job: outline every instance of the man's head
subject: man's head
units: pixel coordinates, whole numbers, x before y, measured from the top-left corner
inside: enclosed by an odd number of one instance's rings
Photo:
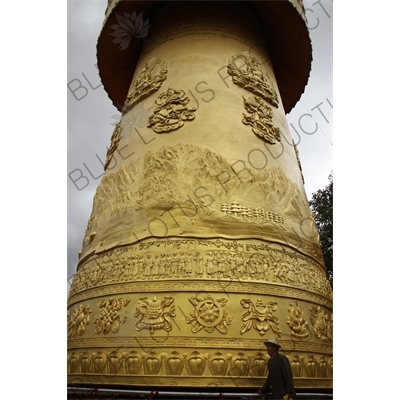
[[[268,355],[271,357],[276,353],[281,346],[279,344],[276,339],[269,339],[263,343],[266,345]]]

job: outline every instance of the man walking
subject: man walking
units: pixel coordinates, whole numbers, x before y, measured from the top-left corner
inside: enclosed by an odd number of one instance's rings
[[[260,394],[267,392],[271,387],[272,393],[272,399],[286,400],[291,399],[295,392],[293,381],[293,377],[290,365],[287,357],[278,351],[281,347],[276,339],[270,339],[264,342],[266,346],[268,355],[270,356],[268,363],[268,376],[266,381],[263,386],[258,392]]]

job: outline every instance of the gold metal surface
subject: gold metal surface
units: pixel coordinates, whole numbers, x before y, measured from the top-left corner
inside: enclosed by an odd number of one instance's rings
[[[244,3],[180,2],[171,4],[167,2],[154,16],[141,50],[136,71],[133,75],[121,119],[114,131],[106,158],[105,174],[94,196],[92,212],[84,238],[78,266],[68,298],[68,384],[122,385],[159,387],[240,387],[259,388],[265,382],[268,358],[263,343],[266,338],[278,337],[284,354],[288,355],[297,388],[332,388],[332,290],[327,280],[314,219],[308,207],[297,151],[291,138],[272,64],[258,17]],[[107,18],[119,9],[119,2],[109,2]],[[146,122],[138,129],[133,123],[139,119]],[[302,11],[302,2],[295,2],[295,10]]]

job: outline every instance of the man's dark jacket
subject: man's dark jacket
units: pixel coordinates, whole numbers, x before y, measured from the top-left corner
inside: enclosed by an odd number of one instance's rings
[[[283,396],[288,393],[294,395],[295,391],[293,383],[293,377],[290,365],[287,357],[283,355],[278,352],[276,352],[274,356],[268,361],[268,369],[269,371],[267,379],[262,388],[260,393],[266,393],[271,386],[273,400],[274,399],[283,399]]]

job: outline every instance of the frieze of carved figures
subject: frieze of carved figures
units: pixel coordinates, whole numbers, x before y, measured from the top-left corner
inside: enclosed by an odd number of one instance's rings
[[[325,342],[332,341],[333,337],[333,315],[329,319],[328,313],[320,307],[310,306],[310,313],[311,311],[310,320],[312,325],[314,329],[314,333],[317,338]]]
[[[298,164],[301,174],[303,183],[305,183],[304,177],[303,174],[302,167],[300,159],[299,152],[297,146],[292,138],[292,141],[296,156]]]
[[[280,320],[272,313],[277,310],[278,302],[269,302],[265,304],[259,297],[255,305],[252,300],[248,299],[242,299],[240,302],[242,306],[248,310],[242,317],[243,324],[239,333],[243,334],[253,328],[263,337],[270,328],[277,336],[281,337],[281,331],[278,325]]]
[[[255,94],[261,97],[273,106],[277,108],[279,104],[276,91],[271,87],[266,78],[266,77],[260,68],[261,61],[259,59],[249,52],[244,52],[242,53],[238,53],[234,55],[229,59],[227,68],[229,76],[230,74],[234,83]]]
[[[265,141],[271,144],[275,144],[281,140],[280,128],[274,127],[272,122],[273,114],[272,109],[258,96],[253,96],[247,99],[243,97],[245,109],[250,115],[243,114],[243,118],[242,122],[246,125],[250,125],[254,133]]]
[[[168,332],[172,329],[171,318],[176,316],[175,311],[175,307],[170,305],[175,301],[172,297],[164,297],[160,300],[156,295],[151,299],[147,297],[138,299],[138,303],[141,308],[136,307],[136,312],[134,316],[140,319],[135,325],[135,329],[139,331],[143,329],[148,329],[152,335],[157,330],[163,329]],[[166,309],[170,306],[169,310]]]
[[[287,318],[287,324],[291,330],[291,336],[298,339],[305,339],[309,337],[308,322],[304,318],[304,312],[296,301],[294,302],[290,302],[288,310],[289,314]]]
[[[136,104],[159,89],[167,77],[167,67],[166,62],[158,58],[153,58],[142,65],[140,69],[140,73],[137,79],[133,81],[129,90],[122,112],[124,114],[133,108],[135,104]]]
[[[91,260],[75,275],[70,291],[70,295],[80,291],[94,287],[112,283],[146,280],[162,280],[166,278],[204,278],[225,279],[244,281],[248,279],[287,284],[292,286],[306,289],[329,297],[333,294],[326,276],[318,267],[301,256],[294,253],[285,252],[281,250],[269,251],[269,254],[246,252],[232,248],[232,250],[196,251],[186,251],[164,252],[157,254],[108,253]],[[148,245],[142,248],[147,249]]]
[[[193,296],[189,298],[190,303],[195,307],[190,314],[190,317],[186,317],[186,322],[192,324],[192,332],[196,333],[204,329],[206,332],[211,333],[216,329],[223,334],[227,333],[227,325],[231,324],[233,317],[228,317],[228,312],[223,308],[226,304],[228,300],[227,298],[214,298],[210,295],[206,295],[205,297],[201,297]]]
[[[69,310],[68,313],[68,338],[84,335],[83,334],[85,331],[85,325],[88,325],[89,321],[90,314],[92,311],[89,305],[82,305],[82,304],[72,312],[72,316],[69,317]]]
[[[158,107],[154,110],[154,114],[149,117],[149,122],[147,126],[152,128],[157,133],[162,133],[171,131],[179,128],[184,125],[184,121],[193,120],[195,117],[194,111],[196,111],[196,107],[189,108],[187,106],[190,100],[189,97],[184,97],[186,93],[182,90],[176,90],[169,88],[166,92],[162,93],[155,101]]]
[[[98,334],[102,332],[104,334],[108,334],[110,331],[114,333],[118,332],[121,323],[125,323],[127,316],[119,316],[119,311],[128,304],[131,300],[124,300],[121,298],[118,299],[112,298],[101,301],[97,306],[101,309],[100,316],[95,318],[94,321],[97,325],[95,329],[95,333]]]
[[[221,206],[221,211],[225,214],[229,216],[237,217],[237,218],[241,217],[249,221],[255,220],[262,223],[267,223],[284,224],[284,219],[278,214],[272,212],[268,212],[258,207],[251,209],[245,206],[241,205],[236,201],[232,201],[230,205],[224,202]]]
[[[106,160],[104,164],[104,170],[106,170],[110,162],[111,162],[114,151],[118,148],[119,142],[120,142],[122,129],[121,122],[118,122],[116,125],[112,135],[111,140],[110,146],[107,151],[106,158]]]

